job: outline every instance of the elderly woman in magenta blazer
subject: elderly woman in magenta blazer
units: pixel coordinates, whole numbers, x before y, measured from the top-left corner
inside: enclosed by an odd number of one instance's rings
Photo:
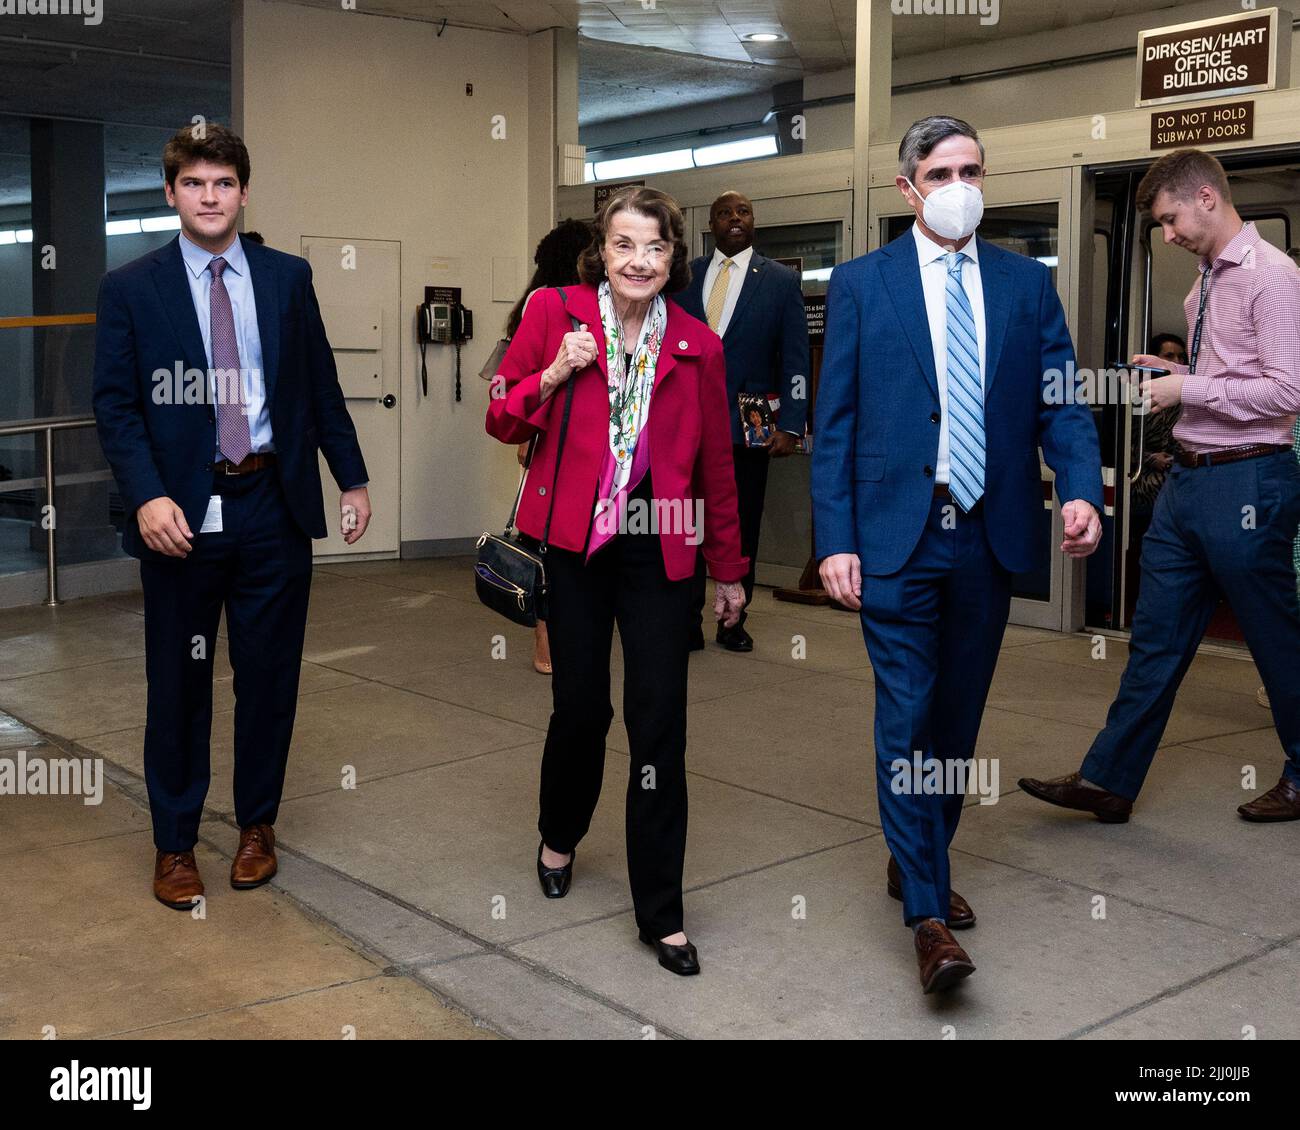
[[[546,897],[563,898],[571,882],[575,849],[589,827],[602,784],[606,736],[611,723],[610,662],[613,628],[617,622],[624,658],[624,713],[631,753],[626,809],[628,867],[639,938],[656,949],[661,966],[682,975],[699,972],[698,954],[683,932],[682,881],[687,824],[685,750],[691,581],[699,548],[718,584],[714,612],[729,627],[740,616],[747,559],[741,554],[722,345],[711,330],[664,297],[687,286],[689,270],[681,212],[671,197],[654,189],[627,188],[610,197],[596,218],[594,241],[579,259],[580,286],[536,293],[507,352],[487,417],[487,431],[510,445],[540,433],[516,522],[521,531],[540,540],[553,502],[547,566],[554,703],[541,766],[538,877]],[[573,384],[569,424],[557,475],[555,458],[569,381]]]

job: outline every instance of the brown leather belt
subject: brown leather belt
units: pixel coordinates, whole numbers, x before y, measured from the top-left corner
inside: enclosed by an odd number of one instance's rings
[[[241,475],[260,470],[273,465],[276,459],[275,452],[249,454],[237,465],[223,459],[213,463],[213,470],[215,474],[230,476]]]
[[[948,484],[935,484],[934,491],[934,498],[952,502],[954,505],[958,505],[951,494]],[[971,515],[978,515],[982,510],[984,499],[982,495],[968,513]]]
[[[1196,468],[1247,460],[1292,450],[1289,445],[1266,444],[1253,444],[1207,453],[1180,452],[1176,457],[1177,462],[1185,467]]]

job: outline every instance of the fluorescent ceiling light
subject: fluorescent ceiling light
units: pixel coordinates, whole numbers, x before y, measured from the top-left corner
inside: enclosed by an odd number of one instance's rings
[[[695,163],[699,166],[705,166],[775,155],[777,151],[776,137],[767,135],[697,148],[694,152]]]
[[[596,180],[616,179],[684,169],[693,167],[692,152],[689,148],[666,152],[642,155],[594,163]]]
[[[744,36],[744,39],[751,42],[763,43],[767,43],[780,41],[783,37],[779,34],[767,32],[761,33],[751,33]]]
[[[125,234],[137,234],[141,231],[140,220],[134,219],[114,220],[107,221],[105,225],[105,236],[113,236]]]
[[[175,230],[179,231],[182,226],[178,215],[172,214],[163,216],[144,218],[140,220],[140,228],[142,232],[157,232]]]

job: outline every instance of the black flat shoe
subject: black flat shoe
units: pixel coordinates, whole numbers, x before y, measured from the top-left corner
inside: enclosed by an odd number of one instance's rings
[[[747,631],[739,625],[729,628],[719,625],[716,636],[716,642],[725,649],[734,652],[747,653],[754,651],[754,641]]]
[[[683,945],[668,944],[654,938],[642,929],[639,933],[639,940],[653,947],[657,952],[659,964],[673,973],[684,976],[698,974],[700,970],[696,948],[689,941]]]
[[[573,863],[576,852],[571,854],[569,862],[564,867],[553,869],[547,868],[543,865],[541,857],[543,843],[539,843],[537,866],[537,871],[540,884],[545,897],[553,899],[563,898],[568,892],[571,883]]]

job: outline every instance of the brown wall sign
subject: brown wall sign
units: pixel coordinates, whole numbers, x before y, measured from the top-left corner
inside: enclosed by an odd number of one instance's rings
[[[1153,150],[1208,146],[1253,139],[1254,101],[1241,101],[1207,106],[1157,111],[1152,113],[1150,146]]]
[[[619,190],[629,187],[642,187],[646,186],[646,180],[636,180],[598,185],[594,187],[594,212],[598,213],[606,201]]]
[[[1271,90],[1289,83],[1291,14],[1271,8],[1140,32],[1138,48],[1137,107],[1199,98]]]

